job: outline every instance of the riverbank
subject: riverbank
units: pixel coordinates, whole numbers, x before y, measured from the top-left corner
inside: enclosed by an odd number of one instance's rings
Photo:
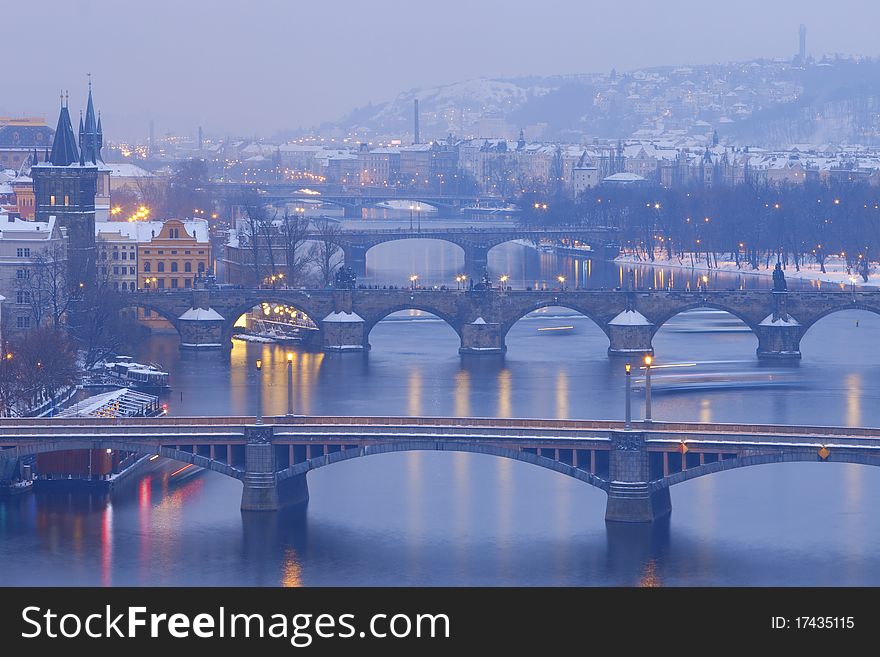
[[[665,252],[657,251],[654,261],[632,254],[623,254],[615,258],[615,262],[622,264],[681,269],[687,270],[750,275],[772,277],[775,260],[771,260],[769,266],[762,262],[757,269],[752,269],[748,263],[741,262],[738,267],[735,261],[719,259],[708,264],[704,254],[690,256],[667,258]],[[792,263],[784,268],[786,278],[834,284],[844,288],[853,284],[851,277],[855,277],[856,287],[880,287],[880,270],[870,269],[867,283],[860,275],[851,274],[847,270],[846,260],[838,256],[830,256],[826,259],[825,268],[826,272],[822,272],[818,263],[809,261],[797,270]]]

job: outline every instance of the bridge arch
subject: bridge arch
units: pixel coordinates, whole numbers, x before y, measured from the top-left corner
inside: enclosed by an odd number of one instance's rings
[[[673,318],[681,314],[692,310],[703,309],[713,309],[726,312],[741,321],[757,336],[757,322],[752,318],[749,317],[739,309],[728,304],[710,301],[705,299],[701,299],[686,304],[675,306],[672,310],[668,311],[657,317],[649,318],[654,325],[653,334],[656,335],[657,331]]]
[[[453,329],[461,340],[462,334],[462,327],[460,321],[455,317],[442,309],[430,304],[414,300],[393,305],[383,309],[378,313],[369,316],[364,318],[364,340],[369,345],[369,337],[371,332],[382,320],[395,313],[410,310],[416,310],[433,315],[440,319]]]
[[[321,313],[321,309],[308,303],[308,297],[298,297],[292,299],[290,294],[282,291],[267,290],[256,290],[260,294],[256,294],[248,300],[237,304],[227,311],[226,321],[223,326],[222,344],[229,345],[235,332],[235,325],[240,317],[263,303],[282,305],[292,307],[302,313],[319,328],[316,334],[317,344],[321,345],[323,332],[321,328],[321,320],[325,317]]]
[[[179,332],[179,316],[152,300],[149,292],[127,294],[123,298],[123,304],[119,311],[130,309],[137,309],[148,310],[152,313],[154,313],[171,324],[175,330]]]
[[[143,454],[156,454],[175,461],[191,464],[240,480],[244,478],[244,471],[226,463],[172,447],[158,446],[154,443],[146,443],[133,440],[111,439],[92,440],[86,439],[65,439],[58,441],[37,441],[29,442],[14,448],[0,450],[0,464],[4,461],[13,461],[21,457],[67,450],[110,449],[126,451]]]
[[[428,451],[461,452],[483,454],[520,461],[548,469],[572,477],[604,491],[608,491],[608,482],[589,472],[550,458],[518,450],[482,444],[458,443],[442,443],[425,441],[387,443],[343,450],[331,454],[315,457],[292,466],[278,473],[276,478],[279,482],[289,478],[304,474],[309,471],[347,460],[386,453],[413,451]]]
[[[657,490],[688,481],[695,478],[733,469],[768,464],[788,462],[819,462],[816,449],[788,452],[778,452],[766,454],[743,456],[721,460],[692,467],[680,472],[676,472],[651,483],[651,489]],[[831,463],[847,463],[874,466],[880,466],[880,455],[875,455],[849,452],[844,450],[836,451],[832,450],[826,462]]]
[[[870,305],[860,301],[850,302],[822,309],[817,313],[811,317],[802,319],[799,316],[794,318],[801,322],[801,336],[805,335],[807,331],[822,319],[834,313],[853,310],[858,310],[865,311],[880,316],[880,305],[876,306]]]
[[[544,298],[539,301],[519,309],[512,315],[506,318],[501,327],[501,333],[505,340],[508,333],[515,324],[533,312],[546,308],[553,307],[561,307],[575,312],[589,319],[607,336],[608,334],[607,321],[597,316],[589,307],[580,305],[566,300],[558,300],[555,298]]]

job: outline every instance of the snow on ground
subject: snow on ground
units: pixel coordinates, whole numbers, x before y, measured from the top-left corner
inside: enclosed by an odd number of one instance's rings
[[[704,254],[694,255],[693,266],[689,254],[680,259],[674,255],[672,259],[667,258],[665,253],[658,250],[655,254],[655,259],[652,263],[642,256],[641,259],[632,254],[625,254],[617,257],[615,261],[622,264],[633,264],[645,266],[665,267],[698,271],[708,271],[727,272],[772,277],[775,260],[771,258],[770,266],[765,268],[765,261],[761,262],[757,270],[752,269],[748,263],[741,263],[739,269],[734,261],[718,259],[717,266],[708,267]],[[860,275],[848,273],[845,259],[836,255],[827,257],[825,266],[826,272],[822,273],[818,264],[811,259],[797,271],[792,263],[784,268],[786,278],[819,281],[839,284],[844,288],[852,284],[850,278],[854,275],[856,286],[880,286],[880,268],[872,268],[869,272],[869,279],[865,283]]]

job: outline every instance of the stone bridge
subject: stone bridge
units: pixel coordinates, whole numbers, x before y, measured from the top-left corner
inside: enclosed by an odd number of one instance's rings
[[[407,229],[343,231],[339,236],[338,243],[343,252],[345,264],[353,269],[360,276],[365,275],[367,253],[372,247],[386,242],[410,239],[429,239],[445,241],[459,246],[464,252],[464,273],[477,281],[488,266],[488,252],[497,245],[516,240],[530,240],[536,243],[542,239],[555,240],[575,240],[592,247],[591,253],[600,259],[613,260],[619,253],[615,231],[605,228],[531,229],[513,228],[471,228],[411,230]]]
[[[470,452],[519,460],[578,479],[607,493],[606,521],[649,522],[671,511],[669,487],[696,477],[742,467],[781,462],[834,462],[880,465],[880,429],[731,424],[635,422],[631,430],[614,421],[415,417],[318,417],[288,416],[267,418],[259,425],[250,417],[146,418],[33,418],[0,420],[0,480],[14,479],[20,458],[40,453],[72,449],[115,449],[161,456],[214,471],[243,481],[242,511],[270,511],[308,499],[307,472],[343,461],[385,453],[418,450]]]
[[[858,309],[880,314],[880,291],[841,292],[797,291],[630,291],[626,290],[512,291],[471,291],[406,289],[386,290],[201,289],[140,291],[126,295],[128,306],[149,309],[167,319],[179,331],[182,348],[230,348],[234,322],[244,313],[263,302],[286,304],[306,313],[319,327],[306,347],[331,351],[358,351],[370,348],[369,335],[377,323],[393,312],[415,309],[434,314],[452,327],[460,338],[460,354],[494,354],[506,352],[505,336],[514,324],[526,314],[545,307],[560,306],[580,313],[594,321],[609,339],[609,355],[637,355],[653,353],[652,337],[669,320],[680,313],[697,308],[712,308],[726,311],[744,322],[758,338],[757,356],[761,358],[796,359],[801,357],[800,342],[806,331],[820,319],[833,312]]]

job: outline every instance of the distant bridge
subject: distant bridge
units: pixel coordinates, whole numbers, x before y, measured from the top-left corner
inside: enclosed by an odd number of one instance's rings
[[[366,273],[367,252],[373,247],[386,242],[415,239],[428,239],[445,241],[459,246],[464,252],[464,273],[477,280],[488,269],[488,255],[490,250],[498,245],[516,240],[527,240],[537,243],[543,240],[560,241],[565,240],[576,241],[592,249],[584,252],[585,256],[608,260],[614,259],[619,253],[619,246],[616,241],[616,231],[608,228],[576,228],[535,229],[512,227],[493,227],[489,228],[450,228],[446,229],[426,228],[418,230],[401,229],[381,230],[347,230],[340,233],[336,240],[343,252],[345,265],[349,266],[361,277]]]
[[[537,309],[553,306],[568,308],[593,320],[609,339],[609,355],[635,355],[653,353],[652,338],[665,323],[682,312],[698,308],[721,309],[740,319],[758,337],[757,355],[762,358],[800,359],[800,341],[807,330],[823,317],[835,312],[858,309],[880,314],[880,291],[845,292],[740,290],[728,291],[605,290],[479,291],[401,289],[315,290],[277,289],[198,289],[194,290],[157,290],[128,293],[125,297],[129,306],[149,309],[168,320],[180,332],[182,348],[229,348],[237,318],[262,302],[291,305],[310,317],[319,328],[308,347],[334,351],[358,351],[370,348],[369,335],[377,323],[393,312],[414,309],[430,313],[445,321],[460,338],[460,353],[481,354],[504,353],[506,335],[518,320]]]
[[[335,184],[307,183],[287,183],[213,183],[208,186],[216,195],[225,198],[227,203],[234,204],[249,195],[254,195],[258,198],[270,202],[303,200],[324,203],[341,207],[346,217],[359,218],[364,208],[376,205],[384,201],[397,200],[427,204],[451,213],[456,213],[466,206],[506,203],[503,198],[481,194],[458,194],[440,193],[423,190],[410,190],[394,188],[369,186],[347,189]]]
[[[21,457],[67,449],[114,449],[161,456],[202,467],[242,481],[242,511],[273,511],[285,504],[308,500],[307,472],[355,458],[394,452],[418,450],[469,452],[519,460],[575,478],[607,492],[606,521],[649,522],[671,511],[669,487],[693,478],[736,468],[783,462],[832,462],[880,465],[880,429],[744,424],[638,422],[628,431],[621,422],[609,421],[418,417],[267,417],[262,425],[247,417],[179,417],[110,419],[76,418],[0,420],[0,479],[12,479]]]

